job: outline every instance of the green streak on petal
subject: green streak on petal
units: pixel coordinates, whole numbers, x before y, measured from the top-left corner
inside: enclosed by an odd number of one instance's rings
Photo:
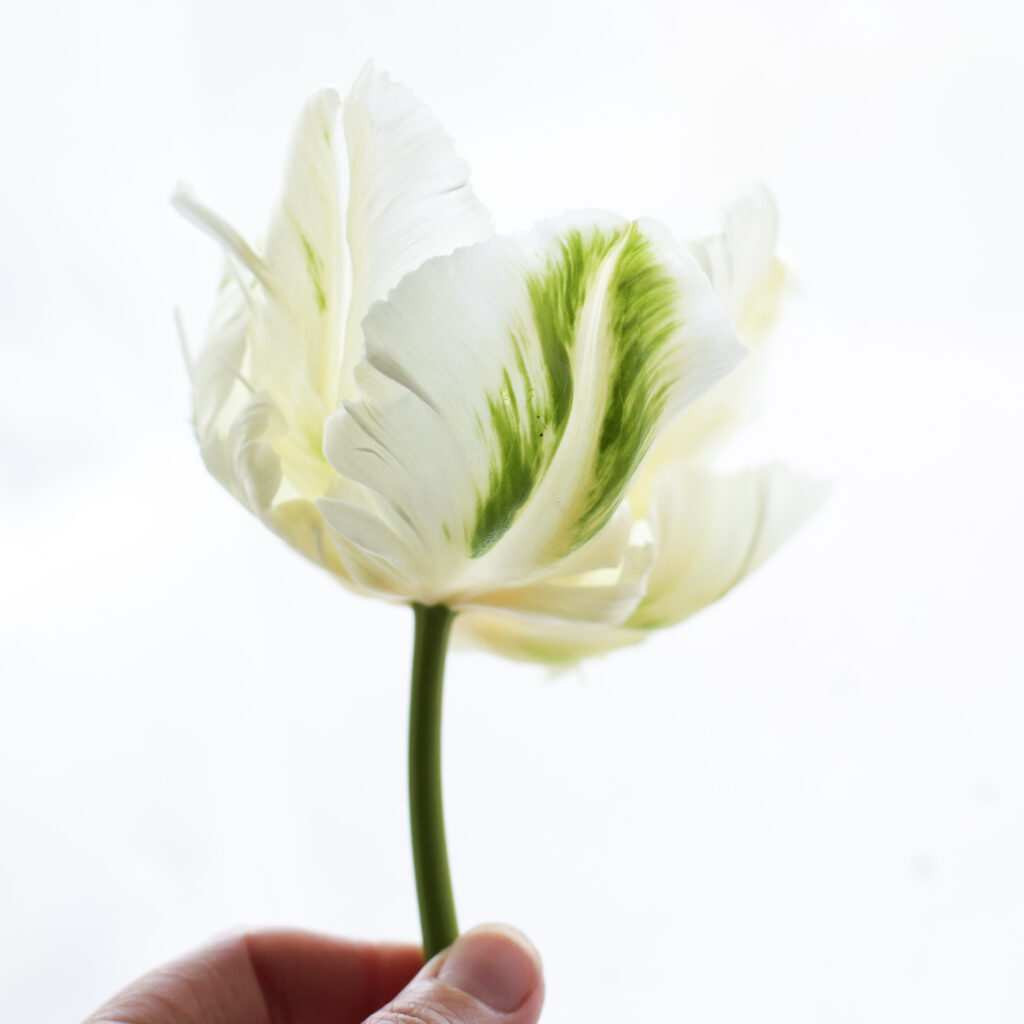
[[[608,396],[599,437],[593,481],[577,528],[580,542],[590,537],[606,523],[623,498],[625,490],[649,448],[668,400],[673,380],[664,362],[670,340],[678,328],[678,295],[673,280],[658,261],[651,244],[633,224],[618,255],[610,286],[607,320],[611,349]]]
[[[596,229],[586,236],[578,230],[571,230],[561,243],[559,255],[550,261],[544,271],[530,279],[528,286],[534,324],[540,344],[549,390],[554,402],[554,423],[559,429],[559,436],[567,418],[572,401],[573,385],[570,356],[590,280],[618,238],[617,232],[606,234]]]
[[[516,514],[529,497],[545,464],[544,435],[544,414],[537,410],[534,393],[528,391],[524,410],[520,404],[507,369],[503,375],[503,387],[499,395],[488,399],[490,444],[493,452],[488,474],[488,487],[485,495],[478,495],[475,526],[471,542],[471,558],[479,557],[492,547],[509,528]]]
[[[595,230],[586,235],[577,230],[569,231],[544,269],[528,279],[527,286],[536,341],[513,335],[517,389],[507,368],[504,373],[501,393],[488,399],[489,423],[479,425],[492,451],[486,490],[478,495],[475,525],[469,546],[473,559],[486,553],[506,533],[549,466],[568,421],[573,395],[571,355],[588,285],[619,236]],[[527,360],[527,352],[539,345],[538,359]]]
[[[301,234],[301,239],[306,257],[307,269],[314,286],[318,308],[322,314],[326,309],[326,298],[322,282],[322,276],[324,268],[323,260],[317,253],[305,235]]]

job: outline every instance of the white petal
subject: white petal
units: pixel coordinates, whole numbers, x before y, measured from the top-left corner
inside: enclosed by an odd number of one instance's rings
[[[240,386],[247,345],[247,339],[251,321],[251,308],[240,281],[226,272],[222,287],[208,325],[205,344],[192,370],[194,419],[196,432],[201,441],[209,435],[234,390]]]
[[[393,515],[405,518],[419,540],[411,573],[418,587],[432,588],[437,599],[524,581],[543,573],[588,542],[612,518],[648,448],[666,422],[733,366],[744,353],[697,265],[665,241],[656,225],[630,224],[609,214],[572,215],[519,236],[498,238],[429,262],[405,278],[386,302],[376,305],[364,322],[366,357],[356,373],[362,397],[331,418],[325,432],[325,455],[338,472],[378,492]]]
[[[317,507],[330,527],[348,542],[365,552],[388,563],[401,572],[407,573],[410,561],[408,547],[392,528],[387,525],[381,517],[372,513],[365,507],[346,501],[325,497],[317,502]]]
[[[263,521],[285,541],[311,561],[348,583],[347,574],[331,540],[324,519],[313,502],[299,499],[277,503],[263,514]]]
[[[557,573],[559,577],[570,577],[608,569],[617,569],[626,557],[633,529],[633,517],[628,503],[624,501],[605,526],[586,543],[558,564]]]
[[[340,329],[347,303],[347,265],[343,242],[340,166],[336,153],[340,99],[336,91],[328,88],[314,95],[306,104],[296,129],[286,170],[283,193],[269,229],[264,256],[267,269],[266,298],[253,326],[251,375],[255,388],[265,391],[281,409],[293,438],[319,455],[323,420],[336,404],[341,342]]]
[[[776,318],[785,280],[785,268],[777,254],[778,216],[772,196],[765,187],[755,184],[740,194],[722,210],[720,231],[686,246],[705,271],[723,307],[736,324],[741,340],[751,348],[751,357],[712,388],[680,416],[661,437],[629,497],[635,515],[644,516],[655,479],[664,467],[684,459],[708,461],[715,456],[738,428],[758,414],[765,366],[767,335]]]
[[[270,443],[283,427],[280,416],[273,404],[263,396],[253,395],[235,418],[225,437],[215,432],[201,443],[201,452],[209,470],[231,493],[256,514],[262,514],[271,506],[281,485],[282,477],[281,460]]]
[[[251,497],[239,492],[238,470],[244,460],[252,464],[243,476],[252,484],[254,472],[264,480],[258,490],[261,495],[269,488],[271,459],[260,448],[244,453],[230,443],[226,432],[250,394],[263,396],[275,409],[274,450],[279,463],[280,500],[315,499],[328,491],[335,476],[322,455],[323,420],[336,407],[342,326],[346,312],[349,272],[343,238],[341,166],[336,157],[341,98],[330,88],[314,95],[307,103],[298,122],[287,163],[282,197],[272,218],[264,254],[258,256],[236,230],[196,201],[189,191],[180,188],[173,199],[178,209],[216,238],[256,280],[243,280],[236,270],[215,311],[208,342],[195,368],[197,432],[210,470],[248,505]]]
[[[340,561],[344,568],[347,580],[354,589],[365,594],[387,600],[404,602],[422,600],[418,594],[405,591],[407,575],[397,568],[392,557],[380,555],[332,530],[331,539]]]
[[[458,156],[453,142],[423,103],[409,90],[368,65],[354,84],[344,106],[344,124],[350,164],[350,191],[347,221],[347,239],[353,267],[352,301],[348,313],[341,395],[352,396],[352,371],[362,351],[361,322],[373,303],[385,296],[404,276],[430,258],[485,239],[494,232],[489,213],[476,198],[469,184],[469,165]]]
[[[477,610],[461,613],[454,622],[453,641],[458,647],[483,649],[514,660],[543,663],[558,668],[566,668],[585,658],[602,654],[614,649],[640,642],[650,634],[645,630],[577,623],[573,624],[546,622]]]
[[[590,573],[583,577],[562,578],[530,583],[511,588],[497,588],[463,600],[456,597],[455,604],[470,611],[493,608],[531,620],[571,624],[585,623],[613,626],[621,625],[632,615],[645,593],[648,575],[652,562],[652,549],[650,545],[637,545],[628,550],[619,569]]]
[[[767,466],[729,475],[716,475],[684,463],[665,470],[654,488],[651,506],[651,527],[655,548],[655,562],[650,574],[646,597],[628,623],[631,627],[651,629],[679,622],[723,596],[774,552],[819,505],[826,490],[821,484],[796,474],[782,466]]]
[[[399,517],[389,515],[376,494],[355,481],[336,475],[328,494],[316,502],[317,512],[325,524],[328,541],[334,550],[347,578],[357,590],[370,595],[395,600],[404,592],[400,581],[409,579],[410,551],[416,548],[417,542],[408,525]],[[418,594],[405,593],[407,600],[419,600]]]
[[[753,327],[773,317],[777,305],[784,272],[776,251],[778,236],[778,212],[771,193],[762,185],[752,185],[735,197],[722,211],[721,231],[689,244],[688,249],[707,274],[723,307],[736,324],[745,342]]]
[[[778,466],[769,466],[730,476],[717,476],[682,464],[665,472],[659,481],[653,506],[654,564],[648,576],[646,595],[633,615],[622,626],[557,623],[474,608],[456,619],[455,639],[465,646],[479,647],[507,657],[565,667],[587,657],[641,641],[652,629],[677,623],[724,595],[773,553],[816,508],[825,494],[824,486]]]
[[[269,281],[268,268],[263,260],[244,239],[239,232],[222,218],[199,201],[190,186],[180,183],[172,194],[171,202],[175,209],[203,231],[220,243],[226,252],[232,255],[259,280],[266,285]]]

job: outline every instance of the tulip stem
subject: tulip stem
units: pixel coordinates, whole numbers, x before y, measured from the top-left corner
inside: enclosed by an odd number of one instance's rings
[[[447,645],[454,614],[448,607],[413,604],[415,627],[410,710],[409,749],[409,796],[413,857],[425,959],[430,958],[453,943],[458,933],[445,836],[441,776],[441,731],[443,680]]]

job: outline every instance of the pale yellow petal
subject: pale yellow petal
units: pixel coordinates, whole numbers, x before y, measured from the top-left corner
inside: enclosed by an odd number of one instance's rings
[[[546,664],[555,668],[567,668],[586,658],[597,656],[618,648],[638,643],[648,636],[649,631],[578,623],[552,623],[479,610],[462,613],[456,618],[453,631],[453,642],[458,647],[485,650],[513,660]]]
[[[824,496],[825,486],[778,465],[766,466],[728,475],[715,474],[684,463],[664,469],[655,486],[651,500],[650,521],[655,553],[645,597],[627,625],[648,630],[678,623],[723,596],[759,566],[812,514]]]

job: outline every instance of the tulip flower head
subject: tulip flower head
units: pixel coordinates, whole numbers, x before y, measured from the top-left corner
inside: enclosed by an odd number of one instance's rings
[[[182,188],[175,206],[223,244],[227,265],[204,347],[192,367],[195,429],[206,466],[224,487],[295,549],[356,590],[392,600],[457,609],[460,636],[514,657],[566,662],[643,638],[650,630],[680,621],[724,594],[774,550],[813,505],[815,489],[777,466],[720,476],[704,467],[702,453],[724,424],[737,418],[735,387],[717,384],[745,357],[745,347],[771,318],[780,283],[774,206],[765,190],[751,190],[728,210],[719,234],[683,246],[659,223],[600,212],[573,212],[515,235],[499,236],[469,184],[467,166],[438,122],[408,89],[367,67],[343,103],[332,88],[314,94],[302,111],[287,164],[283,192],[260,251]]]
[[[175,206],[222,243],[227,263],[204,347],[193,364],[194,427],[207,468],[228,491],[295,549],[359,592],[413,605],[415,613],[409,756],[413,855],[427,957],[449,945],[458,934],[444,836],[440,780],[440,715],[445,653],[453,619],[461,639],[513,657],[565,663],[640,640],[652,630],[679,622],[723,595],[767,557],[814,505],[817,489],[777,466],[722,476],[706,466],[709,447],[747,404],[744,376],[731,373],[773,317],[781,281],[774,206],[764,189],[750,190],[727,210],[720,233],[683,245],[655,221],[592,211],[572,212],[513,235],[498,235],[468,182],[468,168],[437,121],[408,90],[367,67],[344,102],[329,88],[308,100],[295,133],[281,196],[260,249],[181,188]]]

